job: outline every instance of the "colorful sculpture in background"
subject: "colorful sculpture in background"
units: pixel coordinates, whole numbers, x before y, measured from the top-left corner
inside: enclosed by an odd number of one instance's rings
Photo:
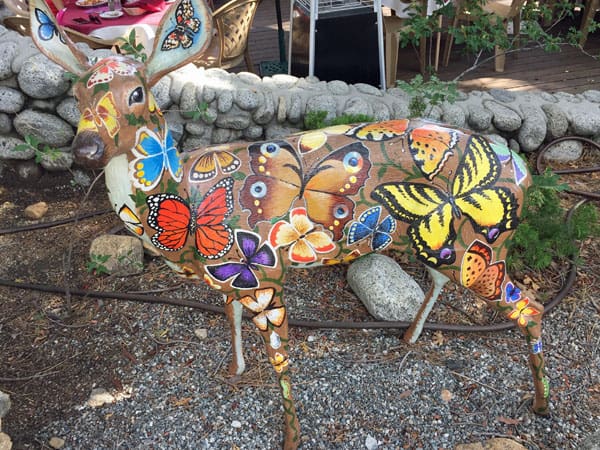
[[[434,284],[404,340],[414,342],[444,283],[449,280],[466,287],[517,324],[527,339],[535,392],[534,411],[542,415],[548,413],[548,389],[541,343],[542,305],[525,296],[508,277],[505,261],[508,240],[518,224],[525,190],[531,181],[526,167],[516,154],[477,135],[422,120],[393,120],[379,123],[336,126],[264,142],[220,145],[180,154],[177,150],[167,124],[149,89],[163,74],[199,57],[208,45],[213,30],[209,11],[202,0],[183,0],[173,6],[160,25],[151,57],[145,64],[120,55],[108,57],[91,66],[54,23],[43,1],[31,0],[32,31],[35,42],[47,56],[78,77],[73,89],[83,112],[73,147],[77,160],[88,167],[104,167],[110,201],[128,229],[165,258],[169,266],[187,278],[202,280],[223,293],[231,327],[234,356],[229,373],[237,376],[245,370],[241,344],[241,309],[247,307],[264,339],[269,359],[277,374],[284,405],[285,450],[298,447],[300,431],[290,387],[287,312],[281,293],[287,269],[345,262],[371,252],[394,248],[413,252],[431,272]]]

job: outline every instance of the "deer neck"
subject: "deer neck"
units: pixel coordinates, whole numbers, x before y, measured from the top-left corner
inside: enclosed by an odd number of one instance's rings
[[[130,196],[132,193],[132,186],[129,180],[128,166],[129,162],[126,154],[122,154],[109,161],[105,168],[105,180],[108,192],[109,199],[114,210],[118,213],[123,205],[127,205],[130,209],[135,210],[135,205]]]

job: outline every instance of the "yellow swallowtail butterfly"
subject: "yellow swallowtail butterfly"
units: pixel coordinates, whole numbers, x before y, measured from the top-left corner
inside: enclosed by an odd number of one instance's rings
[[[453,219],[459,219],[464,214],[470,221],[475,231],[483,235],[489,243],[494,242],[501,232],[515,228],[518,222],[517,212],[518,206],[515,196],[508,188],[496,186],[500,173],[501,166],[497,156],[485,139],[480,136],[471,136],[468,141],[454,178],[450,183],[450,192],[431,184],[408,182],[392,182],[379,185],[370,193],[373,199],[384,206],[395,219],[409,223],[408,236],[417,254],[418,258],[428,265],[435,267],[445,264],[451,264],[456,260],[454,242],[457,237]]]

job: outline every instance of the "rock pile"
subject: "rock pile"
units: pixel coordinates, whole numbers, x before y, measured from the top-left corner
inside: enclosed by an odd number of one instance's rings
[[[365,114],[377,120],[384,120],[409,116],[410,95],[397,87],[383,91],[366,84],[350,85],[342,81],[321,81],[313,77],[305,78],[283,75],[262,78],[250,73],[232,74],[220,69],[201,69],[188,65],[163,77],[153,89],[159,105],[165,113],[174,136],[185,149],[242,139],[249,140],[268,139],[303,130],[306,114],[323,110],[329,119],[344,114]],[[74,163],[69,148],[80,114],[71,93],[71,84],[62,68],[51,62],[37,50],[29,38],[0,26],[0,167],[8,161],[18,166],[30,161],[36,156],[34,150],[16,151],[15,147],[29,136],[62,152],[61,157],[42,158],[41,164],[47,170],[66,170]],[[428,117],[460,127],[465,127],[508,143],[512,148],[527,152],[535,150],[546,141],[569,134],[596,138],[600,133],[600,91],[589,90],[581,94],[515,92],[492,90],[460,93],[457,102],[429,108]],[[581,150],[581,143],[567,141],[554,151],[555,157],[576,157]],[[91,56],[98,58],[106,54],[106,50],[91,50],[83,43],[81,48]]]

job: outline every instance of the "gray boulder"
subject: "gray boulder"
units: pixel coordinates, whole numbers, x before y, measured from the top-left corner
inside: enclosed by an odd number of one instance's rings
[[[18,75],[18,81],[20,86],[24,93],[33,98],[40,99],[45,99],[60,96],[64,94],[70,89],[71,85],[70,81],[66,78],[64,69],[57,65],[42,54],[39,54],[26,60],[23,64],[21,72]]]
[[[370,254],[359,259],[351,264],[347,272],[347,280],[350,287],[361,300],[371,315],[379,320],[394,321],[412,321],[424,299],[424,294],[421,288],[393,259],[381,254]]]
[[[45,113],[30,109],[23,110],[14,120],[13,124],[18,133],[22,136],[32,136],[38,139],[42,143],[55,147],[63,147],[69,145],[75,135],[73,129],[70,124],[53,114]]]
[[[17,113],[23,109],[25,102],[25,95],[19,90],[4,86],[0,86],[0,112],[6,113],[13,114]]]
[[[122,276],[140,274],[143,270],[143,249],[142,242],[137,238],[130,236],[106,235],[102,235],[93,240],[89,253],[91,261],[95,261],[102,265],[109,273]],[[108,256],[108,260],[101,262],[98,258]]]

